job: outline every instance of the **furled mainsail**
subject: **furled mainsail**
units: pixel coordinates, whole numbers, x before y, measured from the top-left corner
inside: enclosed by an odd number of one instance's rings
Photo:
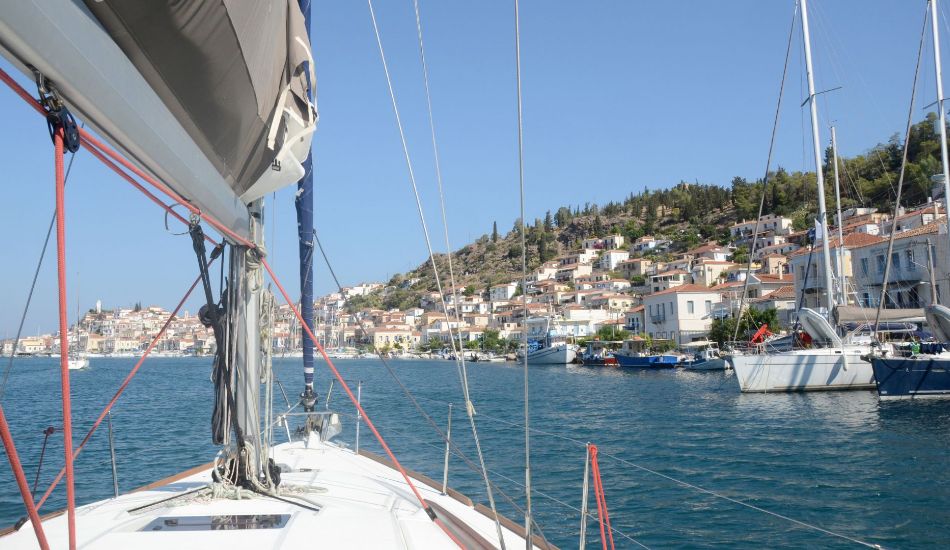
[[[52,81],[71,110],[128,157],[243,238],[249,235],[247,204],[302,177],[317,113],[307,97],[307,73],[311,56],[304,20],[296,0],[264,0],[249,2],[235,0],[127,2],[116,0],[21,0],[5,4],[0,22],[0,52],[28,75],[32,66]]]

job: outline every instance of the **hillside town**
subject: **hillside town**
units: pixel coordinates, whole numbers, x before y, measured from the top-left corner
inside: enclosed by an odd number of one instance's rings
[[[775,311],[780,331],[793,324],[797,306],[821,310],[826,298],[820,241],[813,230],[794,230],[791,218],[768,214],[759,220],[758,241],[752,248],[756,220],[743,220],[729,227],[729,243],[709,242],[677,254],[671,251],[672,240],[647,234],[630,243],[620,234],[582,240],[580,248],[545,262],[529,273],[525,290],[519,280],[504,281],[479,290],[472,287],[423,294],[417,305],[404,309],[348,308],[351,299],[397,290],[381,283],[358,284],[315,300],[315,332],[326,349],[402,354],[450,348],[450,334],[458,334],[467,348],[476,348],[487,339],[505,343],[510,352],[526,339],[541,339],[554,330],[566,337],[589,339],[605,328],[679,346],[708,337],[714,320],[735,315],[745,294],[748,308]],[[947,247],[937,245],[947,238],[946,209],[939,200],[901,211],[897,219],[869,207],[843,210],[841,222],[830,229],[831,242],[834,269],[835,293],[845,284],[848,305],[871,308],[879,304],[891,226],[896,227],[886,307],[917,308],[931,304],[934,292],[942,303],[950,303]],[[98,301],[69,332],[70,349],[92,354],[128,356],[142,353],[168,319],[170,312],[158,306],[104,309]],[[173,320],[153,351],[159,355],[206,355],[214,353],[214,335],[197,317],[186,312]],[[277,354],[300,354],[300,329],[288,305],[278,308],[273,333],[273,348]],[[59,354],[57,333],[20,338],[16,354]],[[15,352],[10,338],[1,345],[5,356]],[[736,256],[754,249],[751,263]],[[398,284],[406,288],[416,282],[407,278]]]

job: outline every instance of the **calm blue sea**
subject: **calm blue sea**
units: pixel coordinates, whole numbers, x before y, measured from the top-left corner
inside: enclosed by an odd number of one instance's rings
[[[577,547],[580,505],[584,447],[565,438],[596,443],[601,448],[601,467],[613,526],[651,548],[700,547],[764,548],[851,547],[855,544],[724,500],[638,468],[632,464],[831,531],[891,548],[950,547],[950,401],[882,402],[871,392],[759,395],[741,395],[732,374],[551,367],[531,370],[532,426],[540,431],[532,437],[534,510],[547,538],[562,548]],[[216,452],[209,439],[211,391],[209,359],[149,359],[113,412],[120,488],[123,492],[210,460]],[[471,393],[478,411],[478,427],[489,467],[499,486],[519,505],[524,505],[523,430],[513,425],[522,419],[522,372],[516,364],[470,364]],[[346,360],[338,363],[347,380],[363,382],[363,403],[403,463],[441,480],[443,448],[437,435],[406,399],[377,360]],[[2,402],[32,483],[46,426],[61,426],[58,365],[50,359],[18,359]],[[89,370],[72,373],[74,424],[77,443],[133,363],[132,359],[92,359]],[[448,402],[461,403],[455,363],[395,361],[391,363],[426,411],[444,428]],[[80,504],[111,496],[112,485],[105,425],[76,462],[77,493]],[[15,522],[24,511],[5,457],[0,467],[0,526]],[[486,496],[479,476],[453,456],[449,484],[479,501]],[[40,479],[41,493],[62,464],[62,435],[52,436]],[[303,382],[298,360],[279,360],[276,369],[289,392],[298,393]],[[467,421],[456,405],[452,436],[475,460]],[[331,393],[330,406],[350,416],[353,410],[339,388]],[[44,509],[50,511],[64,506],[64,491],[60,488]],[[330,379],[318,361],[318,386],[324,395]],[[354,441],[353,420],[347,415],[342,441]],[[518,521],[517,512],[497,494],[500,510]],[[365,428],[360,445],[379,451]],[[588,541],[599,546],[596,524],[590,523]],[[617,535],[617,548],[635,547],[634,543]]]

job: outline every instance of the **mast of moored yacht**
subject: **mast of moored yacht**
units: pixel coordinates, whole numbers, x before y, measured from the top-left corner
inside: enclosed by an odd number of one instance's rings
[[[948,152],[946,128],[946,115],[944,107],[944,99],[942,81],[942,74],[939,35],[937,19],[938,15],[937,0],[930,0],[930,14],[935,72],[937,103],[937,108],[939,115],[939,125],[941,160],[944,191],[944,207],[948,222],[950,228],[950,168],[948,168]],[[947,240],[948,247],[950,247],[950,231],[948,231]]]
[[[836,129],[833,124],[830,128],[833,162],[834,187],[836,200],[837,222],[838,244],[836,258],[836,268],[839,280],[839,303],[843,305],[848,305],[847,294],[847,279],[844,270],[844,252],[843,229],[843,219],[841,207],[840,182],[839,177],[836,133]]]
[[[807,6],[807,0],[800,0],[801,8],[803,37],[808,87],[813,144],[818,194],[818,204],[819,210],[817,218],[822,236],[822,255],[827,312],[828,316],[832,315],[835,303],[833,288],[827,221],[827,216],[821,145],[819,134],[817,106],[811,50]]]

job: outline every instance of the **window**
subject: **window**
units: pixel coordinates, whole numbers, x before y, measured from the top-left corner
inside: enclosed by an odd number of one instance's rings
[[[690,314],[694,314],[694,302],[692,301],[687,301],[687,313]]]
[[[799,266],[799,278],[803,280],[804,280],[805,276],[805,266]]]
[[[865,257],[866,258],[861,258],[861,266],[862,274],[866,277],[869,273],[869,259]]]
[[[914,249],[906,249],[905,254],[906,262],[908,271],[916,271],[917,268],[914,257]]]
[[[901,267],[901,262],[900,253],[894,252],[891,256],[891,260],[892,266],[895,271],[900,271]]]
[[[885,256],[882,254],[876,256],[877,270],[878,274],[883,274],[885,267]]]
[[[712,304],[711,300],[706,300],[705,303],[705,311],[707,315],[711,313],[712,305]]]

